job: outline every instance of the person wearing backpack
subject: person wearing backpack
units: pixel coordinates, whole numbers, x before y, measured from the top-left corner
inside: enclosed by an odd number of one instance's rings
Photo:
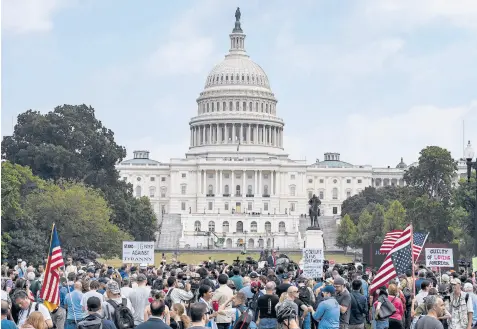
[[[127,298],[122,298],[120,289],[119,285],[116,281],[112,280],[108,282],[106,292],[107,300],[103,302],[102,309],[102,314],[105,319],[113,321],[117,329],[129,329],[134,328],[134,309],[129,299]]]
[[[101,316],[101,301],[98,297],[92,296],[87,299],[86,303],[88,314],[83,320],[78,323],[77,329],[117,329],[116,325],[111,320],[103,319]]]

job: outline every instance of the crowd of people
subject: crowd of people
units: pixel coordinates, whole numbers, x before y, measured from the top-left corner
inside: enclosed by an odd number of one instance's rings
[[[199,265],[192,265],[175,262],[158,266],[140,266],[124,265],[117,269],[106,265],[74,263],[72,258],[67,258],[65,267],[61,270],[58,290],[60,305],[51,312],[40,298],[44,274],[44,263],[35,267],[19,259],[15,267],[4,266],[2,270],[1,323],[2,328],[41,329],[131,329],[185,329],[189,328],[236,329],[258,328],[263,329],[365,329],[475,329],[477,324],[477,302],[475,273],[452,271],[439,275],[422,267],[414,276],[411,271],[398,278],[391,278],[388,285],[381,287],[371,294],[370,285],[374,273],[363,269],[361,265],[350,267],[337,265],[325,269],[322,277],[313,279],[303,277],[299,268],[290,267],[285,264],[277,265],[275,250],[264,268],[255,261],[246,266],[237,262],[231,265],[222,262],[206,261]]]

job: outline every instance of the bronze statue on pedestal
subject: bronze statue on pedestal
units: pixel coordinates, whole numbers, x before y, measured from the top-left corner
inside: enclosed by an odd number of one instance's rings
[[[320,215],[320,211],[319,207],[321,203],[320,199],[315,195],[313,195],[311,199],[310,199],[308,203],[310,206],[309,210],[309,214],[311,222],[311,228],[315,228],[320,229],[319,227],[318,218]]]

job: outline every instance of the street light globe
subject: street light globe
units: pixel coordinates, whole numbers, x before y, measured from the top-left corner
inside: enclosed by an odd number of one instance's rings
[[[471,161],[473,158],[475,153],[470,141],[468,141],[468,144],[464,151],[464,155],[465,159]]]

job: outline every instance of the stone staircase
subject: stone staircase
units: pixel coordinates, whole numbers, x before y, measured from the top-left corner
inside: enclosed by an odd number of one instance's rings
[[[335,216],[321,216],[318,218],[320,227],[323,232],[323,236],[324,240],[325,248],[326,251],[343,251],[335,245],[337,236],[338,229]],[[300,216],[299,223],[299,231],[303,239],[305,237],[305,233],[307,228],[310,224],[310,220],[308,216],[305,218]]]
[[[160,251],[163,250],[175,250],[179,248],[179,242],[182,235],[182,231],[181,214],[163,214],[159,221],[159,231],[158,238],[156,242],[156,249]]]

